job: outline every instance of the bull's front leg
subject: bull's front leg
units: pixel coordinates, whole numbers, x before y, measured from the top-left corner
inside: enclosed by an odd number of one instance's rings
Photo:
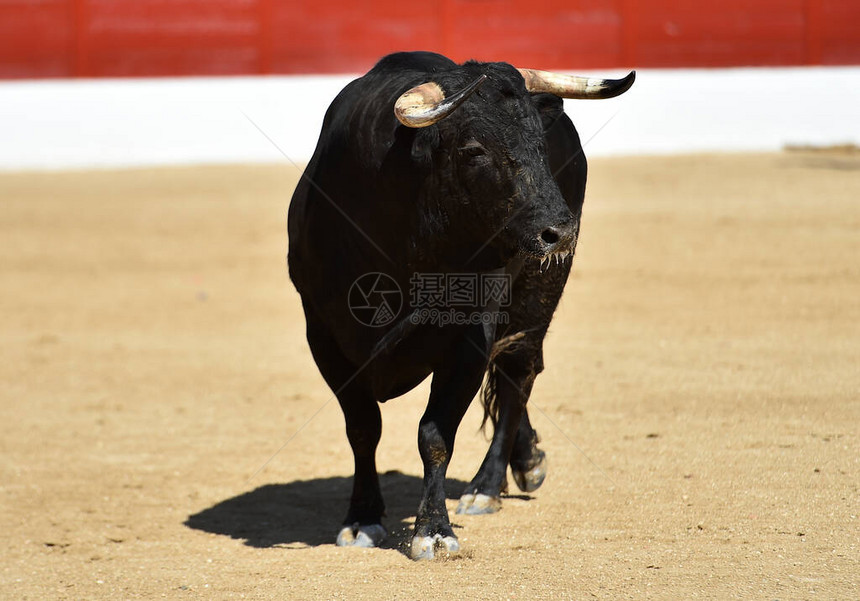
[[[445,500],[444,486],[447,469],[452,456],[457,429],[471,401],[479,390],[488,361],[489,342],[493,333],[480,326],[474,326],[467,330],[463,339],[458,342],[456,347],[434,371],[428,406],[420,422],[418,436],[419,451],[424,465],[424,477],[422,498],[418,509],[410,552],[412,559],[432,559],[437,551],[456,553],[461,548],[451,526]]]

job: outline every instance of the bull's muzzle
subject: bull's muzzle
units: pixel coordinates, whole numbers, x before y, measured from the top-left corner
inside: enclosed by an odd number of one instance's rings
[[[540,233],[524,242],[523,249],[526,253],[539,258],[543,258],[553,255],[566,255],[573,252],[578,237],[578,224],[575,219],[571,218],[563,222],[545,228]]]

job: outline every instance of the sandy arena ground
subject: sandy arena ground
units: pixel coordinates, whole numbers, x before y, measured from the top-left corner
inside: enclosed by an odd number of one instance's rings
[[[576,267],[546,343],[546,370],[532,393],[532,417],[550,461],[550,477],[536,494],[508,497],[500,514],[453,517],[465,552],[456,559],[414,564],[400,551],[416,510],[421,471],[415,440],[427,386],[384,406],[385,431],[378,455],[392,536],[381,550],[339,549],[332,544],[349,496],[352,461],[339,408],[316,370],[304,339],[304,318],[285,269],[286,209],[298,172],[291,166],[239,166],[82,173],[3,174],[0,178],[0,448],[0,599],[669,599],[857,600],[860,592],[860,156],[847,152],[594,160]],[[486,448],[476,402],[463,423],[449,476],[452,498],[475,472]]]

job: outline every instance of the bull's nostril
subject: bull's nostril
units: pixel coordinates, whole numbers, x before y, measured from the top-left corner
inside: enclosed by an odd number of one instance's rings
[[[548,228],[541,233],[540,237],[542,241],[548,245],[554,245],[559,241],[560,237],[557,231],[553,228]]]

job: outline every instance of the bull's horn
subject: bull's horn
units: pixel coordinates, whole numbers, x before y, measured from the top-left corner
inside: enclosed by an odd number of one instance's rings
[[[430,126],[440,121],[452,112],[487,80],[487,75],[482,75],[463,89],[447,99],[439,84],[431,81],[415,87],[402,94],[395,103],[394,110],[396,118],[404,125],[411,128],[418,128]]]
[[[631,71],[625,78],[615,80],[566,75],[543,71],[528,69],[518,69],[525,81],[526,89],[532,93],[549,93],[563,98],[580,99],[603,99],[615,97],[627,91],[635,81],[635,71]]]

